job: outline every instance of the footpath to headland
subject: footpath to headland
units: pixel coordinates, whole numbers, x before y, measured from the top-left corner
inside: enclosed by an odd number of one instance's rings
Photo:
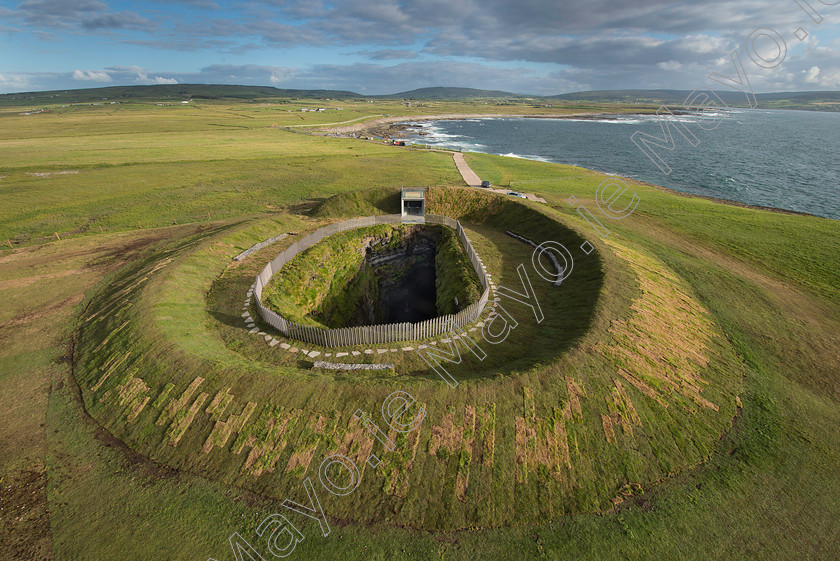
[[[453,158],[456,166],[466,184],[471,187],[481,188],[481,179],[469,166],[466,162],[461,152],[453,152]],[[536,202],[547,203],[544,198],[539,197],[532,193],[521,193],[525,198]],[[501,194],[506,194],[509,190],[490,188],[486,190]]]
[[[466,162],[462,153],[460,152],[454,152],[453,155],[454,161],[457,168],[466,184],[471,187],[481,187],[481,180],[477,174],[472,170]]]

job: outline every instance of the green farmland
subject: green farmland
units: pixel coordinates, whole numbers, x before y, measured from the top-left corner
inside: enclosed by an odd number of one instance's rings
[[[449,153],[326,134],[326,129],[391,116],[457,114],[565,114],[583,111],[630,111],[631,107],[561,103],[545,108],[480,100],[436,101],[409,108],[394,99],[223,99],[137,98],[79,103],[43,98],[0,103],[0,556],[4,559],[235,559],[228,539],[236,532],[266,559],[273,558],[259,524],[273,513],[285,515],[305,536],[288,559],[837,559],[840,549],[840,223],[827,219],[726,205],[630,181],[641,202],[628,218],[608,222],[612,234],[601,239],[566,201],[572,196],[592,210],[602,175],[582,168],[472,153],[465,160],[482,179],[539,194],[547,205],[466,188]],[[447,368],[459,385],[450,388],[415,351],[418,341],[333,349],[289,341],[260,320],[249,288],[265,263],[302,236],[338,219],[392,213],[400,186],[427,186],[429,211],[460,220],[495,284],[495,312],[518,323],[502,343],[487,344],[472,330],[487,356],[481,360],[461,346],[462,362]],[[575,268],[558,288],[541,278],[532,263],[533,248],[504,232],[568,246]],[[425,408],[423,423],[410,433],[388,431],[380,413],[383,401],[395,391],[407,391]],[[319,479],[319,463],[334,452],[351,457],[361,472],[358,488],[343,497],[326,492]],[[330,532],[313,519],[282,507],[285,498],[307,506],[306,480],[314,483]],[[388,452],[352,417],[358,409],[372,416],[397,446]],[[523,264],[544,317],[498,288],[525,291],[519,265]],[[394,365],[386,370],[325,370],[313,367],[316,360]],[[282,233],[289,236],[239,262],[232,258],[257,243]],[[324,247],[352,252],[349,236]],[[318,265],[309,263],[300,283],[318,278]],[[375,469],[365,462],[372,452],[382,460]]]

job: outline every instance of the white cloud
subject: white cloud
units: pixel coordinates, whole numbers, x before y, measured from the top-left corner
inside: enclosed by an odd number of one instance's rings
[[[105,82],[110,82],[113,80],[108,73],[103,71],[98,71],[88,70],[84,71],[80,70],[74,70],[72,76],[74,80],[84,81]]]
[[[806,75],[804,79],[806,83],[818,83],[819,81],[820,68],[818,66],[814,66],[806,71],[802,70]]]
[[[657,63],[656,66],[661,69],[668,71],[673,71],[681,69],[683,65],[679,62],[675,60],[671,60],[669,61],[665,61]]]
[[[292,78],[296,69],[290,68],[284,68],[276,67],[271,69],[270,77],[269,79],[272,84],[278,84],[286,82],[291,78]]]
[[[702,34],[696,35],[687,35],[680,43],[681,47],[694,53],[703,54],[713,53],[721,51],[727,47],[728,41],[721,37],[714,37]]]
[[[131,80],[139,84],[179,84],[178,79],[160,76],[149,76],[149,71],[141,66],[134,65],[128,66],[110,66],[105,69],[119,81],[124,82]]]
[[[30,88],[30,81],[27,76],[14,74],[0,74],[0,92],[8,92],[21,91]]]

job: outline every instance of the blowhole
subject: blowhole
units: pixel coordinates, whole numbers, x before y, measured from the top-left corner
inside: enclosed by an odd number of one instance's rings
[[[328,237],[295,257],[278,272],[264,289],[263,300],[266,306],[287,319],[309,326],[334,328],[402,323],[416,323],[459,312],[479,299],[482,291],[478,277],[456,232],[447,226],[432,224],[386,224],[340,232]]]

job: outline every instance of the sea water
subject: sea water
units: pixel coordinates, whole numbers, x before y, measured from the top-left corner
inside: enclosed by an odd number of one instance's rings
[[[654,147],[655,152],[671,170],[666,175],[630,138],[636,131],[662,138],[660,120],[657,116],[613,115],[594,118],[553,119],[505,118],[454,120],[416,123],[425,134],[413,137],[415,142],[441,147],[574,165],[657,184],[683,192],[802,212],[840,220],[840,156],[840,113],[785,110],[733,109],[718,115],[677,115],[672,117],[695,137],[689,142],[671,126],[675,146],[672,151]]]

